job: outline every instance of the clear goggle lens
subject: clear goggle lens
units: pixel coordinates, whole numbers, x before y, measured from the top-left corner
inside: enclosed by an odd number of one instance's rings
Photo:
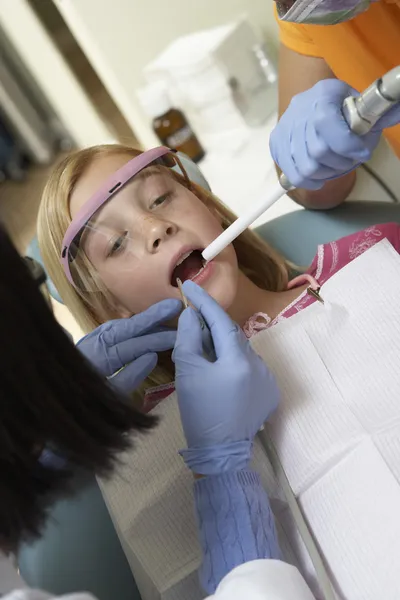
[[[151,162],[121,185],[116,193],[104,201],[86,221],[75,235],[68,248],[68,265],[70,277],[74,286],[79,290],[87,292],[102,292],[113,289],[116,283],[120,284],[122,276],[126,277],[134,273],[148,250],[149,244],[157,243],[157,239],[151,240],[151,227],[154,221],[167,222],[174,209],[171,199],[179,183],[176,177],[171,176],[171,169],[183,178],[187,185],[191,183],[178,157],[171,152]]]

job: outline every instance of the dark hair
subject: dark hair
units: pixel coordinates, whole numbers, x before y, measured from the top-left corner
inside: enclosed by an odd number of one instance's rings
[[[110,475],[118,459],[118,454],[131,446],[131,431],[148,431],[157,421],[137,411],[115,393],[85,360],[58,324],[26,265],[17,252],[5,231],[0,227],[0,507],[0,548],[10,551],[15,549],[19,543],[39,535],[51,506],[56,499],[68,491],[75,466],[80,466],[104,477]],[[63,459],[61,466],[56,467],[53,461],[40,460],[44,447]]]

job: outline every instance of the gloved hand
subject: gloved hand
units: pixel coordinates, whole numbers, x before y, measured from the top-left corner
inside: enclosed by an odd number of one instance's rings
[[[114,386],[123,393],[130,393],[140,385],[156,366],[158,358],[156,352],[173,349],[176,338],[176,331],[165,328],[160,325],[177,316],[182,308],[181,301],[174,299],[168,299],[155,304],[145,311],[127,319],[119,319],[110,321],[100,326],[79,341],[77,347],[104,377],[108,377]],[[121,372],[117,373],[124,365],[128,365]]]
[[[188,308],[180,315],[177,338],[173,355],[176,368],[175,382],[182,423],[188,447],[180,452],[188,467],[197,474],[211,475],[232,470],[245,469],[250,461],[253,439],[263,424],[277,407],[279,394],[274,378],[260,357],[254,352],[244,334],[225,312],[206,292],[191,281],[186,281],[183,287],[188,299],[201,312],[211,331],[217,358],[216,362],[210,362],[202,356],[202,335],[198,317],[192,308]]]
[[[359,96],[358,92],[340,80],[330,79],[320,81],[310,89],[294,97],[270,136],[270,151],[275,162],[295,187],[313,190],[321,189],[327,180],[334,179],[348,173],[364,162],[369,160],[380,139],[382,129],[400,123],[400,107],[396,106],[383,117],[367,135],[359,136],[351,131],[342,114],[342,106],[344,99],[350,95]]]

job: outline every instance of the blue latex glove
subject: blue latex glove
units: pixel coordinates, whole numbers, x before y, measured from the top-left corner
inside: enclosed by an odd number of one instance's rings
[[[126,394],[136,389],[154,369],[157,363],[157,352],[173,349],[176,338],[176,331],[165,328],[160,325],[177,316],[182,308],[181,301],[174,299],[168,299],[154,305],[145,311],[127,319],[112,320],[100,326],[80,340],[77,345],[79,349],[104,377],[108,377],[114,386],[120,391]],[[117,373],[124,365],[128,365],[121,372]]]
[[[274,378],[260,357],[254,352],[244,334],[225,312],[206,292],[191,281],[186,281],[183,287],[188,299],[201,313],[210,329],[217,358],[216,362],[209,362],[202,354],[202,334],[198,317],[192,308],[188,308],[180,315],[177,338],[173,355],[176,368],[175,382],[182,423],[188,448],[180,451],[188,467],[198,474],[213,475],[246,468],[250,460],[253,441],[256,434],[277,406],[279,398],[279,392]]]
[[[295,187],[312,190],[322,189],[325,181],[339,177],[351,171],[364,162],[369,160],[380,139],[382,129],[400,123],[400,106],[395,106],[364,136],[359,136],[351,131],[342,114],[342,106],[344,99],[350,95],[359,96],[358,92],[340,80],[330,79],[320,81],[310,89],[295,96],[277,124],[270,137],[270,151],[275,162]]]

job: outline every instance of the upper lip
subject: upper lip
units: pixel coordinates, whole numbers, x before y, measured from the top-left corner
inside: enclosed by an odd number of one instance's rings
[[[200,251],[198,247],[196,246],[184,246],[171,258],[169,273],[170,277],[169,278],[171,284],[172,280],[172,275],[174,270],[178,263],[180,258],[185,254],[189,252],[191,252],[195,250],[199,250]]]

